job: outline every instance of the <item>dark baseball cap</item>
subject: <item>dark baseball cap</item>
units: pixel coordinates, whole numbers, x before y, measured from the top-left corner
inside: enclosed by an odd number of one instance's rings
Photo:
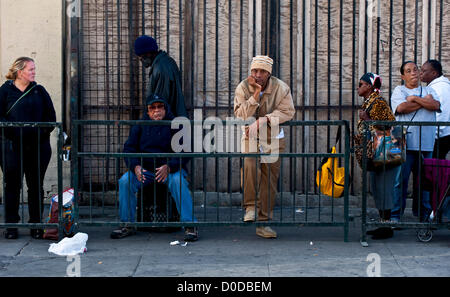
[[[159,96],[154,94],[150,94],[146,99],[146,105],[150,105],[156,102],[161,102],[165,104],[166,104],[166,100],[163,98]]]

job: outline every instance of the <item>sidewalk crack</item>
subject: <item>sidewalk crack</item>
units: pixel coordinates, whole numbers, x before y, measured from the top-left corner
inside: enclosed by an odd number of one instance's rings
[[[397,260],[397,259],[388,245],[386,245],[386,246],[388,250],[395,262],[398,267],[399,267],[403,274],[403,277],[407,277],[408,276],[406,272],[405,274],[405,272]]]
[[[14,256],[10,257],[10,261],[7,261],[3,267],[0,267],[1,270],[7,270],[10,265],[14,262],[15,258],[17,258],[28,245],[30,244],[31,240],[27,241],[24,246],[20,248],[20,249]]]
[[[19,256],[26,247],[30,244],[31,240],[29,240],[14,256],[14,258]]]
[[[131,275],[131,277],[135,277],[133,276],[135,275],[138,268],[142,260],[142,257],[144,256],[140,255],[139,259],[136,266],[133,271]]]

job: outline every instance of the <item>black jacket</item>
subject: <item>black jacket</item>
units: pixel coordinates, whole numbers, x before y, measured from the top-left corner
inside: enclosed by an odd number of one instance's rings
[[[158,54],[150,67],[148,87],[147,88],[146,97],[151,94],[157,94],[166,100],[170,106],[175,116],[182,116],[187,117],[186,107],[185,106],[184,97],[181,86],[181,75],[178,67],[175,61],[164,51],[160,50]]]
[[[130,133],[128,138],[124,145],[123,153],[173,153],[171,144],[172,136],[178,132],[178,128],[172,130],[170,125],[136,125],[131,127]],[[141,162],[141,158],[125,158],[126,165],[133,173],[135,166],[140,165],[145,169],[154,173],[156,168],[166,164],[170,167],[170,172],[172,173],[180,170],[180,162],[183,169],[186,169],[187,158],[160,158],[142,158],[142,165]],[[166,102],[165,104],[166,110],[166,117],[162,120],[171,120],[175,118]],[[142,120],[151,120],[147,113],[145,111]]]
[[[36,84],[36,82],[32,82],[23,93],[14,84],[12,80],[7,80],[0,88],[0,121],[5,122],[56,122],[56,116],[54,107],[51,99],[48,93],[43,86]],[[25,143],[35,144],[38,137],[38,128],[27,127],[22,129],[22,138]],[[20,141],[20,128],[5,128],[5,136],[9,139],[15,141]],[[43,142],[49,141],[51,131],[55,128],[41,128],[40,140]],[[17,103],[15,102],[32,87],[33,89]]]

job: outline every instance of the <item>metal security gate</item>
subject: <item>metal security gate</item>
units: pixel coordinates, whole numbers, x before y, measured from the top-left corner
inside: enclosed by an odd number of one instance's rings
[[[133,54],[133,42],[141,33],[156,37],[161,49],[166,51],[176,60],[183,75],[183,85],[186,103],[192,120],[195,109],[201,110],[202,119],[213,116],[223,119],[233,114],[233,92],[238,83],[247,76],[251,57],[257,54],[267,54],[275,58],[274,73],[291,87],[296,109],[295,120],[349,120],[353,131],[358,118],[357,110],[361,102],[355,90],[360,76],[367,71],[379,72],[383,79],[382,94],[387,100],[395,86],[401,84],[398,68],[403,60],[414,60],[420,65],[429,57],[441,60],[444,70],[450,68],[450,44],[446,38],[450,33],[449,20],[443,16],[450,14],[449,0],[408,1],[404,0],[355,0],[351,1],[309,0],[298,1],[278,0],[203,1],[199,0],[174,1],[140,0],[77,0],[79,12],[67,18],[67,25],[70,91],[68,97],[71,120],[136,120],[142,112],[143,95],[145,91],[146,72]],[[87,127],[77,133],[79,145],[91,151],[108,152],[120,152],[128,134],[127,127]],[[288,130],[288,135],[292,134],[287,150],[293,153],[319,153],[321,147],[329,147],[334,136],[330,127],[304,127],[298,131]],[[305,193],[309,191],[318,192],[312,187],[308,188],[293,178],[295,172],[301,172],[299,179],[309,175],[305,170],[306,166],[301,163],[286,165],[284,174],[292,177],[289,182],[290,189]],[[80,164],[80,181],[88,178],[88,166],[92,176],[99,176],[105,167],[109,176],[111,168],[117,168],[114,160],[105,160],[105,164]],[[361,171],[351,159],[352,195],[361,193]],[[210,168],[213,186],[219,177],[218,167],[231,169],[231,164],[214,161],[203,163],[203,169]],[[98,189],[114,187],[115,180],[111,179],[105,186],[97,178],[90,186]],[[320,160],[316,158],[310,172],[316,172]]]

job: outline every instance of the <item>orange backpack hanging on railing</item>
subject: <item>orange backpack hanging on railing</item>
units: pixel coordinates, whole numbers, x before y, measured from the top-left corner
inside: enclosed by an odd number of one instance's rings
[[[329,157],[323,159],[319,168],[316,175],[316,183],[319,189],[322,194],[336,198],[338,198],[342,196],[344,190],[345,176],[345,167],[338,167],[338,158],[334,157]],[[336,141],[336,145],[339,140],[341,132],[341,126],[340,125],[337,132]],[[336,154],[336,148],[337,147],[333,146],[330,153],[332,154]]]

